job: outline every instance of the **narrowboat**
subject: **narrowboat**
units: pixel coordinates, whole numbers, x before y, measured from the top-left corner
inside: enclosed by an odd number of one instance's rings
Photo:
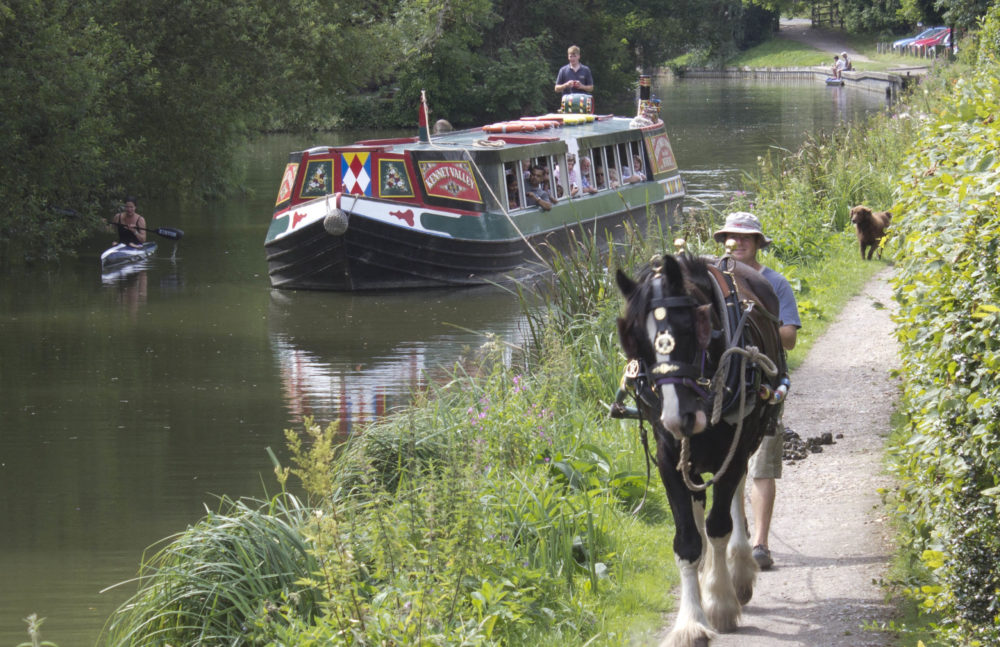
[[[427,131],[427,102],[422,94],[418,112],[418,136],[362,141],[343,146],[320,146],[292,153],[283,174],[265,244],[270,282],[274,288],[349,291],[422,288],[502,283],[544,270],[547,250],[564,250],[581,232],[598,232],[600,240],[621,240],[629,223],[642,228],[653,215],[666,227],[679,217],[685,190],[664,124],[659,115],[659,102],[649,97],[649,78],[642,77],[638,114],[633,118],[567,111],[432,135]],[[529,170],[541,167],[544,178],[542,185],[554,199],[545,209],[527,194],[535,192]],[[570,98],[562,106],[593,106]]]

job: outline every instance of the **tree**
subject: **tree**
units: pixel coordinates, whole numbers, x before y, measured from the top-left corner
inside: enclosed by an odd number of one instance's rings
[[[86,221],[78,216],[99,204],[106,189],[107,165],[106,148],[115,131],[107,113],[104,74],[109,65],[111,43],[107,33],[88,16],[88,3],[68,0],[53,0],[43,3],[26,0],[14,0],[0,6],[0,144],[0,257],[5,263],[16,259],[51,260],[70,248],[87,233]]]

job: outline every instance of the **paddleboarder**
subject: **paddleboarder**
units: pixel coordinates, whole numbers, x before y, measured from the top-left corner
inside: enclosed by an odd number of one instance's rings
[[[119,242],[134,247],[141,248],[146,239],[146,224],[144,218],[136,212],[136,199],[130,195],[124,202],[124,211],[117,213],[110,223],[117,228]]]

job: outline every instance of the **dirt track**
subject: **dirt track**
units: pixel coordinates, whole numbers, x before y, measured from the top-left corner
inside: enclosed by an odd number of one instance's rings
[[[890,620],[894,611],[877,582],[883,577],[892,549],[877,489],[891,484],[883,470],[882,451],[899,387],[888,373],[899,364],[889,311],[892,304],[887,268],[852,300],[825,334],[815,342],[803,364],[792,375],[792,387],[785,413],[785,424],[805,438],[831,431],[837,443],[793,465],[786,464],[780,480],[770,541],[776,567],[759,575],[757,588],[737,632],[719,637],[712,647],[880,647],[889,644],[889,636],[863,630],[862,625]]]

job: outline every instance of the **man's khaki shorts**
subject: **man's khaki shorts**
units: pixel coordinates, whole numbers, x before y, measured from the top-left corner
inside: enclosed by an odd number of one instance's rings
[[[784,438],[784,424],[778,423],[776,433],[772,436],[764,436],[760,446],[750,460],[748,469],[748,473],[751,478],[781,478],[782,472],[782,462]]]

